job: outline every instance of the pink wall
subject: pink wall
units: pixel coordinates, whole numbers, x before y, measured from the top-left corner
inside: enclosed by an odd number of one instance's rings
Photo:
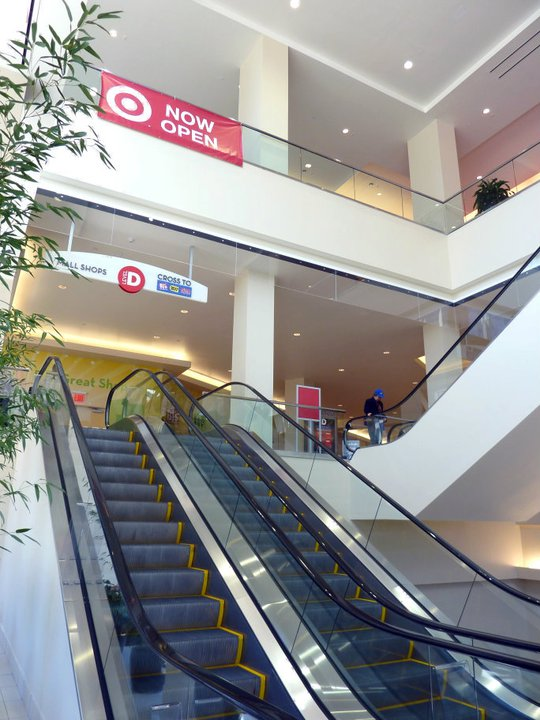
[[[478,175],[486,176],[496,167],[508,161],[530,146],[540,141],[540,104],[539,104],[466,155],[460,158],[460,168],[461,186],[464,187],[475,182]],[[508,168],[501,168],[501,172],[497,173],[497,177],[506,179],[513,185],[513,180],[508,172],[505,176],[504,171]]]

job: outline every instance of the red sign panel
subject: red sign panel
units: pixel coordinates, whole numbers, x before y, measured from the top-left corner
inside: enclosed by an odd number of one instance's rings
[[[141,291],[145,284],[145,277],[143,272],[138,268],[134,266],[124,266],[118,273],[118,283],[121,289],[128,293],[136,293]]]
[[[101,77],[100,117],[104,119],[124,126],[240,166],[243,164],[241,126],[238,122],[200,108],[103,71]]]
[[[79,404],[84,403],[86,399],[86,393],[72,392],[72,396],[74,403]]]
[[[297,420],[311,420],[320,421],[321,405],[321,392],[320,388],[316,387],[296,385]]]

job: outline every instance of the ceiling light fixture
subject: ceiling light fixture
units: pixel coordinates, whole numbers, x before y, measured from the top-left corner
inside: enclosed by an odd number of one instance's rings
[[[413,68],[414,63],[410,60],[408,60],[404,62],[403,66],[405,70],[409,70]]]
[[[301,1],[302,0],[290,0],[290,7],[293,9],[297,9],[300,7]]]
[[[115,38],[118,36],[118,32],[116,29],[112,29],[109,31],[109,35],[113,38]]]
[[[154,340],[160,339],[160,336],[156,335],[155,336],[154,334],[153,339],[156,339]]]
[[[390,351],[383,351],[383,355],[389,355],[390,353]]]
[[[344,368],[340,368],[339,367],[338,372],[344,372],[345,370]]]
[[[190,312],[186,309],[181,309],[181,314],[187,314]]]
[[[293,336],[296,337],[300,337],[301,335],[301,333],[299,332],[293,332]]]
[[[235,295],[235,293],[233,292],[229,292],[228,295],[232,297],[236,296]]]
[[[476,177],[477,180],[481,180],[483,176],[480,175]]]
[[[490,108],[487,108],[487,107],[483,109],[482,112],[485,115],[489,114],[491,112]]]
[[[63,290],[67,289],[67,286],[62,284],[61,284],[57,286],[59,289]]]
[[[306,163],[304,167],[307,169],[310,169],[312,167],[311,163]]]
[[[382,192],[377,192],[376,195],[378,196],[382,196]]]
[[[347,128],[343,128],[342,132],[343,134],[347,134],[349,133],[349,129]]]

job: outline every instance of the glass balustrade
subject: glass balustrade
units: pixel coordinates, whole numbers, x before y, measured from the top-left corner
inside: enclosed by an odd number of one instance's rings
[[[445,234],[449,234],[480,214],[475,207],[475,194],[478,189],[478,181],[445,200],[437,199],[364,171],[347,165],[338,159],[332,159],[246,125],[242,128],[244,158],[246,162],[287,176],[299,181],[415,222]],[[508,197],[514,196],[540,179],[540,142],[482,178],[483,181],[502,180],[508,183]]]

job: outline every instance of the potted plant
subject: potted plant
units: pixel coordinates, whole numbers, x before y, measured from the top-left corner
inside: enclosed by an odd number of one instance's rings
[[[475,199],[473,208],[477,210],[478,214],[487,209],[493,206],[512,195],[508,182],[504,180],[500,180],[496,178],[486,180],[481,180],[474,195]]]

